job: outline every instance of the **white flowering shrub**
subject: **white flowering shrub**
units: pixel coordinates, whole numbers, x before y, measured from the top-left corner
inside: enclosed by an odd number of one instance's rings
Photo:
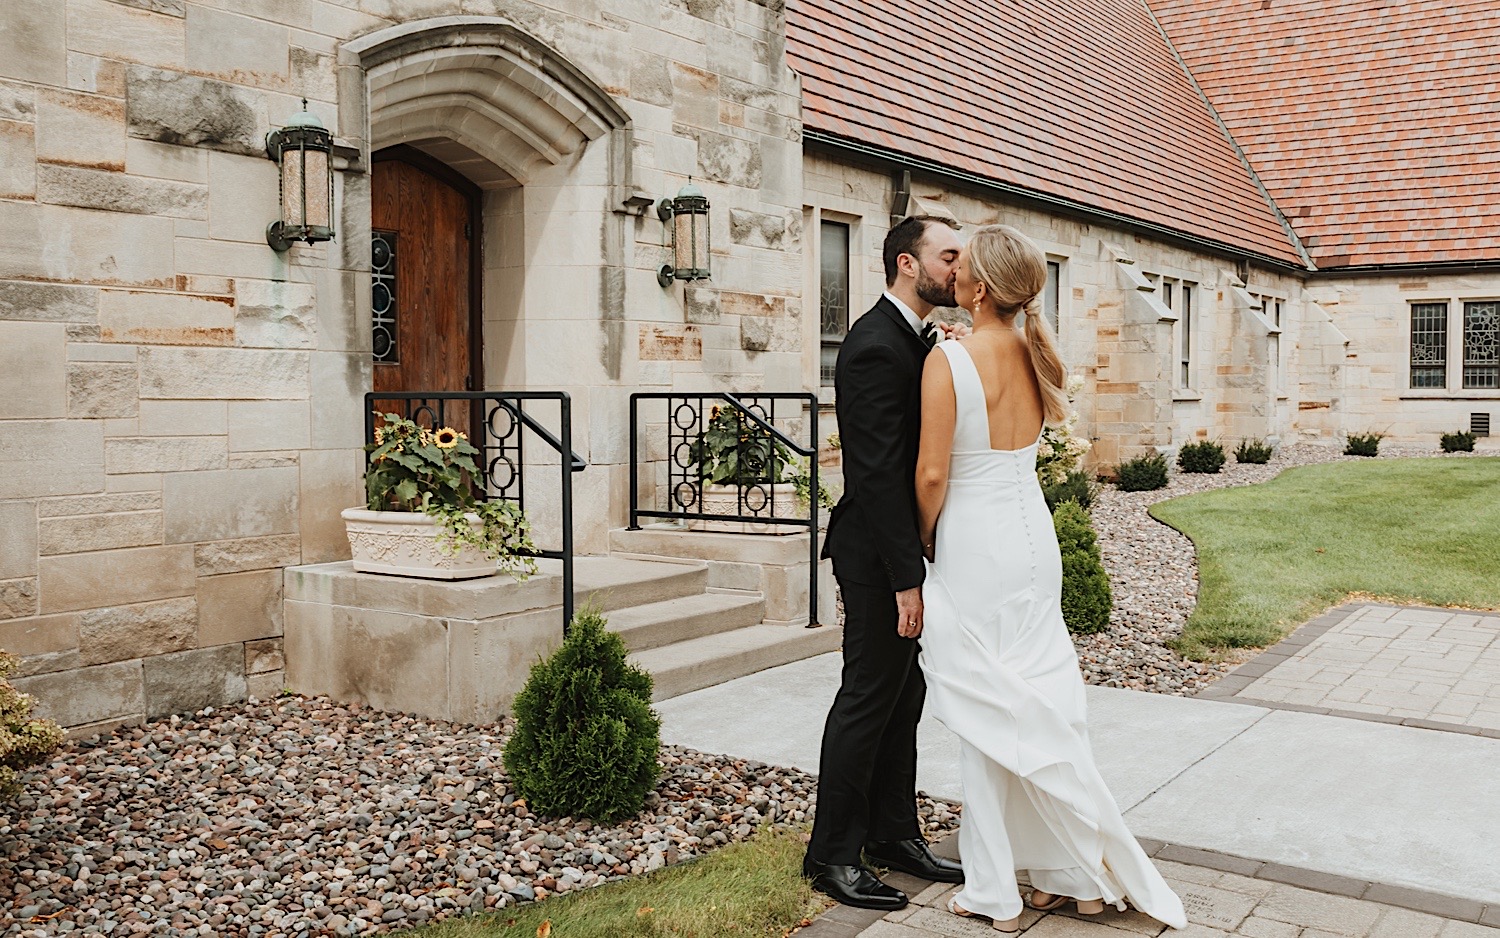
[[[1087,440],[1073,436],[1073,429],[1078,419],[1077,411],[1070,406],[1068,416],[1061,425],[1044,427],[1037,451],[1036,468],[1039,480],[1044,487],[1054,485],[1064,481],[1070,472],[1074,470],[1083,456],[1091,449],[1091,443]],[[1080,376],[1071,376],[1068,380],[1066,390],[1070,405],[1084,386],[1084,379]]]

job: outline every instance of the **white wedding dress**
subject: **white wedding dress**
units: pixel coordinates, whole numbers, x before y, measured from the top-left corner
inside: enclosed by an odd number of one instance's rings
[[[1127,902],[1168,925],[1186,927],[1184,907],[1126,828],[1117,805],[1096,768],[1087,737],[1085,687],[1061,612],[1061,559],[1052,521],[1035,473],[1036,444],[1017,450],[991,450],[985,393],[971,357],[958,340],[941,343],[953,373],[957,415],[947,491],[936,532],[935,555],[923,587],[924,615],[920,660],[928,685],[927,706],[961,740],[962,823],[958,839],[967,881],[955,902],[966,910],[1006,921],[1023,910],[1014,871],[1028,869],[1032,886],[1045,892],[1123,906]]]

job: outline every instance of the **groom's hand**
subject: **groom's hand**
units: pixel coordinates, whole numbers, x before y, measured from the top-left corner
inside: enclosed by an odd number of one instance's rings
[[[900,637],[914,639],[921,635],[923,624],[923,605],[920,586],[895,593],[898,614],[897,621],[897,630]]]

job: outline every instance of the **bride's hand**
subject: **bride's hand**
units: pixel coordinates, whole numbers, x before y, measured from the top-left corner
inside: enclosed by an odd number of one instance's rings
[[[957,323],[939,322],[938,327],[944,334],[944,339],[962,339],[968,337],[972,332],[971,327],[963,323]]]

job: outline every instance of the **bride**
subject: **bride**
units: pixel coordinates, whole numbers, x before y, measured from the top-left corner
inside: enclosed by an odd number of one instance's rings
[[[1031,907],[1046,911],[1074,901],[1082,915],[1129,903],[1172,927],[1186,927],[1183,906],[1130,834],[1094,763],[1086,733],[1084,685],[1061,612],[1061,560],[1052,522],[1034,470],[1041,427],[1065,417],[1064,368],[1037,300],[1046,280],[1046,259],[1036,245],[1012,227],[995,225],[978,229],[957,262],[956,301],[973,312],[972,335],[940,343],[928,356],[923,374],[921,440],[916,482],[922,539],[930,564],[923,590],[925,609],[920,658],[932,712],[960,738],[964,808],[959,843],[968,882],[949,904],[957,915],[989,917],[998,931],[1016,932],[1022,905],[1015,870],[1029,870]]]

